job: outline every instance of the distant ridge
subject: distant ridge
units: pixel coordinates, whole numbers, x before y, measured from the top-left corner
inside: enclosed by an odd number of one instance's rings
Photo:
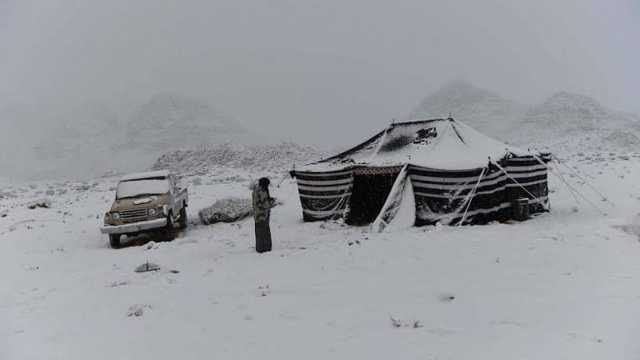
[[[446,117],[450,114],[456,119],[462,121],[479,130],[493,134],[493,136],[501,138],[508,133],[522,117],[526,111],[526,106],[502,97],[495,93],[475,86],[465,81],[454,81],[446,84],[434,93],[423,99],[419,105],[410,112],[406,119],[422,119]]]
[[[189,147],[194,147],[211,144],[223,141],[231,141],[233,137],[247,134],[247,130],[230,117],[223,115],[203,101],[182,95],[170,93],[161,93],[155,95],[146,103],[139,107],[132,117],[127,128],[126,141],[127,146],[138,148],[142,147],[153,150],[162,150]]]
[[[566,152],[595,150],[599,151],[609,149],[616,150],[635,151],[640,150],[640,116],[613,110],[601,105],[598,101],[588,96],[562,91],[555,93],[539,104],[531,105],[523,105],[503,97],[491,91],[480,88],[463,81],[455,81],[446,84],[434,93],[426,97],[410,114],[407,118],[425,118],[446,116],[450,113],[458,120],[462,121],[480,131],[504,141],[521,146],[554,147],[556,151]]]

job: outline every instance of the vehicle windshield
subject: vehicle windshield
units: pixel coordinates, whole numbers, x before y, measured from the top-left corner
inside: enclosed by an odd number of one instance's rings
[[[119,183],[117,187],[116,198],[118,199],[136,197],[147,195],[159,195],[169,193],[169,181],[165,178],[153,178],[151,179],[144,179],[123,181]]]

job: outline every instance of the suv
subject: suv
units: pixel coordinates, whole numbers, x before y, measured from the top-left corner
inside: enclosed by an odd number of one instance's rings
[[[178,187],[175,176],[167,171],[155,171],[126,175],[118,183],[115,199],[109,211],[105,214],[103,226],[101,232],[109,235],[110,244],[112,248],[119,248],[121,235],[133,236],[143,233],[160,233],[166,240],[172,240],[175,236],[175,224],[180,229],[185,229],[187,225],[187,215],[186,210],[188,199],[187,189],[182,189]]]

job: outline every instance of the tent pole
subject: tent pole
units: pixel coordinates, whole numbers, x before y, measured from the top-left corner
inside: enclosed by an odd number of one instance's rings
[[[472,190],[471,195],[468,201],[462,218],[458,224],[457,225],[457,226],[461,226],[466,219],[466,216],[471,203],[475,195],[477,189],[484,175],[487,168],[483,168],[483,169],[480,175],[476,184]]]
[[[497,166],[504,174],[521,188],[530,196],[532,197],[532,200],[537,198],[516,180],[506,172],[506,170],[500,165],[496,162],[494,160],[493,164]],[[545,211],[549,211],[550,210],[546,207],[541,202],[541,204]]]

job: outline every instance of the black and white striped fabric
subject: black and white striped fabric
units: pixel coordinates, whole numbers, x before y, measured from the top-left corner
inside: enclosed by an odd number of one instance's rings
[[[447,170],[433,169],[410,165],[408,169],[409,178],[413,187],[416,206],[416,226],[439,223],[447,224],[479,224],[497,220],[502,221],[511,218],[513,213],[512,207],[515,200],[523,198],[529,199],[529,213],[547,211],[549,207],[546,163],[551,160],[549,154],[516,156],[501,160],[496,164],[488,164],[486,168],[463,170]],[[368,167],[358,167],[326,172],[297,172],[291,173],[296,177],[305,221],[314,221],[341,217],[349,207],[353,188],[353,171],[367,171]],[[377,167],[370,170],[377,171]]]
[[[479,224],[497,220],[502,221],[511,218],[513,211],[512,207],[515,199],[528,198],[530,213],[546,211],[549,205],[548,201],[547,168],[545,162],[549,158],[532,156],[506,158],[497,164],[490,164],[485,168],[455,171],[431,169],[411,166],[409,170],[416,200],[416,225],[433,224],[439,222],[446,224],[470,223]]]
[[[352,191],[353,183],[353,175],[351,169],[343,169],[345,170],[326,172],[295,172],[295,176],[297,180],[299,194],[303,211],[303,217],[305,221],[323,220],[333,218],[341,217],[349,202]]]

